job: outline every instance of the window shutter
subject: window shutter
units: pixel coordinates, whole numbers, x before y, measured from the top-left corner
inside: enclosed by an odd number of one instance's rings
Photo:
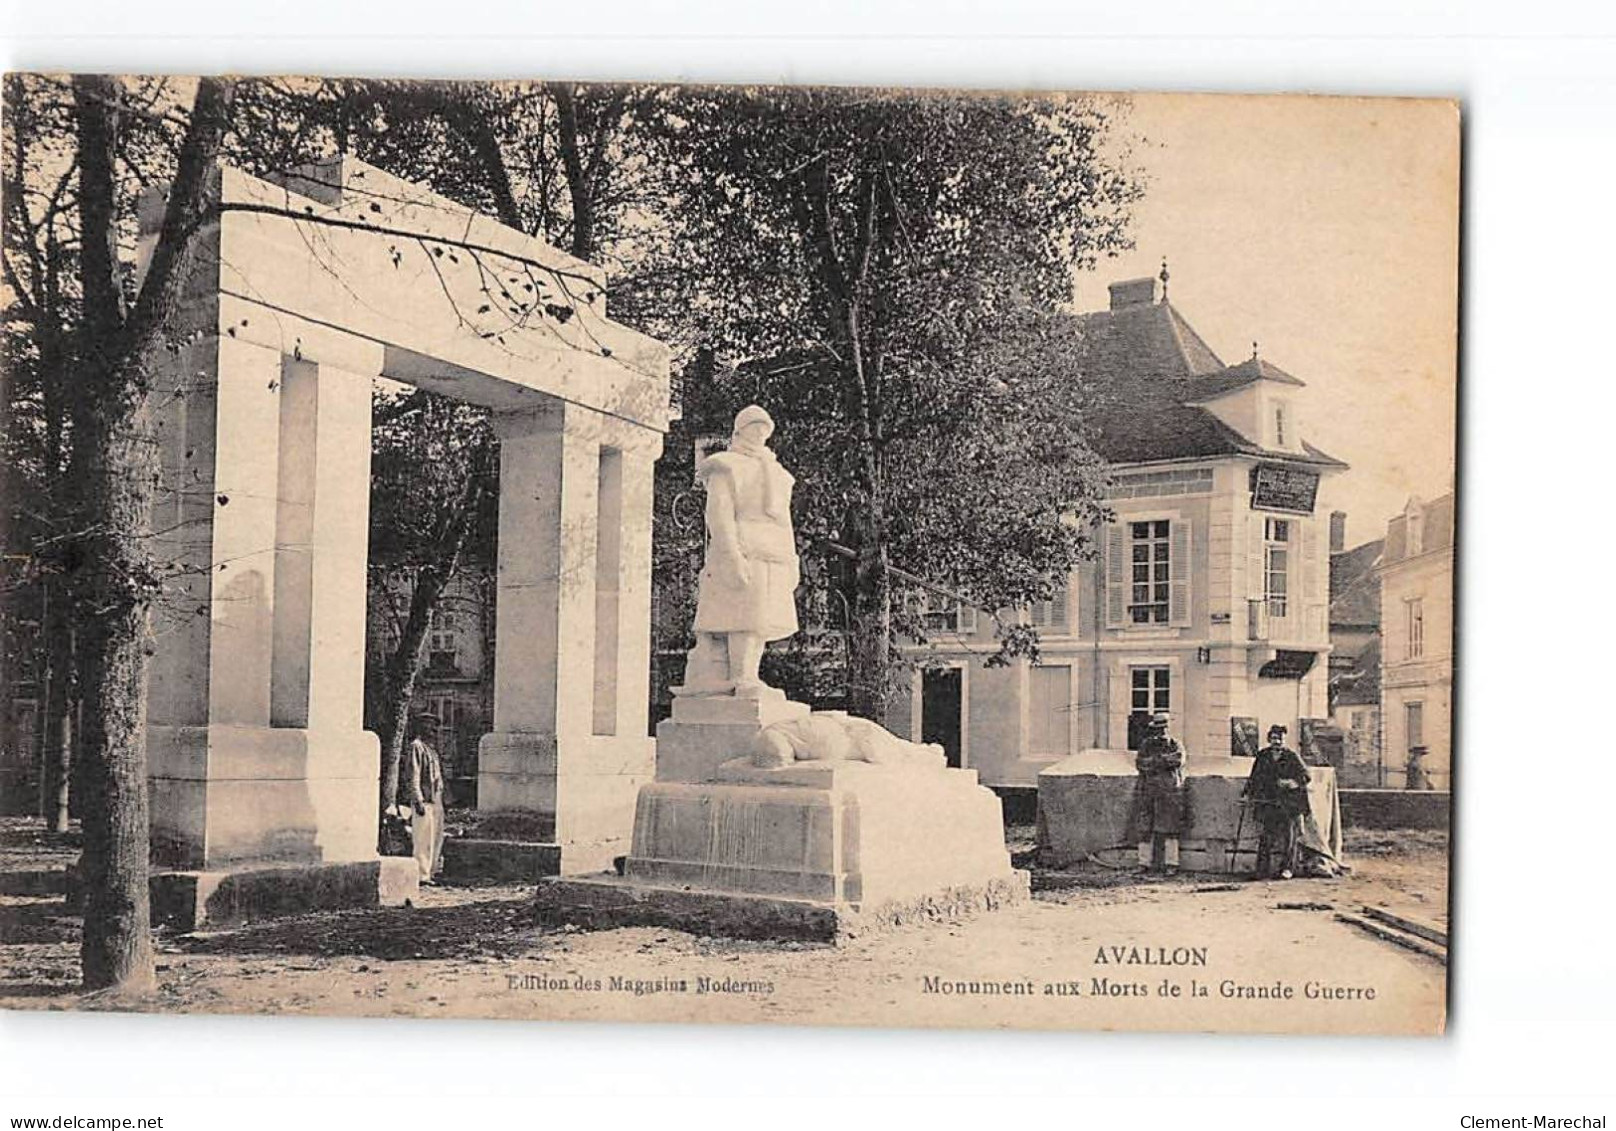
[[[1069,578],[1065,578],[1057,587],[1052,599],[1049,603],[1049,626],[1055,634],[1065,634],[1069,632],[1067,601],[1067,592],[1069,585]]]
[[[1129,569],[1127,558],[1128,545],[1124,525],[1114,524],[1105,529],[1105,548],[1106,602],[1105,623],[1108,628],[1121,628],[1124,622]]]
[[[958,632],[963,635],[973,635],[977,630],[977,611],[975,607],[967,604],[959,604],[957,608],[957,616]]]
[[[1320,602],[1318,562],[1314,544],[1317,537],[1309,521],[1298,521],[1296,525],[1298,533],[1298,550],[1302,579],[1302,590],[1308,609],[1308,615],[1312,616],[1312,607]]]
[[[1247,595],[1250,600],[1263,600],[1266,596],[1266,566],[1265,517],[1262,513],[1254,511],[1248,514],[1248,570]]]
[[[1191,523],[1188,519],[1174,519],[1170,526],[1169,573],[1170,579],[1169,602],[1169,622],[1176,626],[1185,626],[1190,623]]]

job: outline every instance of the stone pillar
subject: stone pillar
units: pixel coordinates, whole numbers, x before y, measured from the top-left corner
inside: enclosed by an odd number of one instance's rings
[[[495,422],[502,446],[495,663],[494,732],[484,737],[479,748],[478,807],[486,816],[504,815],[484,827],[514,830],[523,840],[548,842],[554,848],[537,867],[548,872],[599,871],[628,850],[636,789],[653,774],[654,748],[645,724],[649,652],[650,499],[652,466],[660,435],[557,400],[542,412],[504,415]]]
[[[186,925],[251,916],[260,897],[280,909],[401,898],[412,877],[387,876],[376,851],[379,750],[376,737],[362,730],[371,377],[381,369],[381,348],[336,335],[320,359],[286,357],[280,349],[223,335],[202,340],[179,355],[158,402],[163,476],[157,507],[158,557],[176,571],[156,617],[148,719],[148,764],[151,781],[153,857],[159,917]]]

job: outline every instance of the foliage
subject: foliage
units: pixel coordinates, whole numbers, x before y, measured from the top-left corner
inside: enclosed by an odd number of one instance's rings
[[[1074,270],[1127,245],[1126,224],[1140,184],[1110,152],[1117,107],[1100,100],[776,88],[680,91],[658,129],[686,258],[702,276],[693,313],[714,349],[747,362],[715,381],[710,397],[693,388],[687,409],[697,430],[727,431],[727,415],[750,400],[762,403],[783,423],[774,445],[799,478],[799,530],[809,539],[832,535],[858,551],[852,595],[851,697],[853,710],[878,716],[890,683],[898,633],[920,629],[891,598],[893,565],[966,592],[987,609],[1014,607],[1044,596],[1088,548],[1086,529],[1099,512],[1101,470],[1075,425],[1082,407],[1071,322],[1057,316],[1070,297]],[[1000,637],[1007,654],[1035,652],[1037,634],[1006,621]]]

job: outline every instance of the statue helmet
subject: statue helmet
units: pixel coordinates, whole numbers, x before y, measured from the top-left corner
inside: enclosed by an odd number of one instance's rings
[[[746,427],[755,423],[761,423],[766,426],[767,431],[765,437],[771,435],[775,429],[775,424],[766,410],[755,404],[751,404],[740,410],[735,419],[732,432],[738,434]]]

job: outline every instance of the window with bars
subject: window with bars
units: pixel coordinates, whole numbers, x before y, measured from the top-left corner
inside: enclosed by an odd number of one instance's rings
[[[1168,624],[1170,617],[1171,567],[1170,556],[1169,520],[1153,520],[1129,523],[1131,576],[1128,618],[1132,624]]]
[[[1288,610],[1289,571],[1291,550],[1291,522],[1285,519],[1265,518],[1264,593],[1269,617],[1286,617]]]

